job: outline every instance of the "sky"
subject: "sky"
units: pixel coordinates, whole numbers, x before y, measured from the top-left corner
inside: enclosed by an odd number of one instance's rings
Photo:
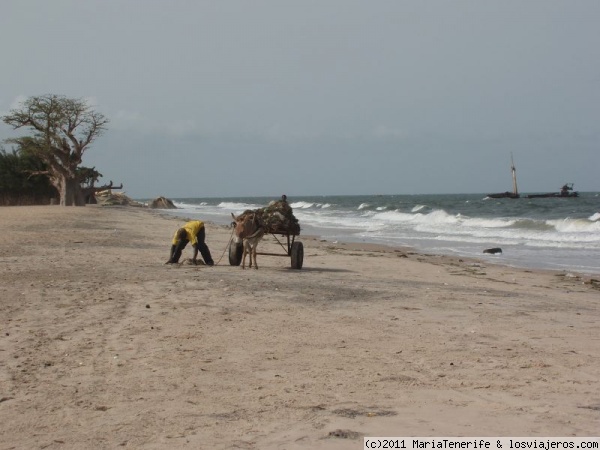
[[[235,197],[239,196],[485,193],[511,191],[510,159],[513,154],[520,192],[553,192],[566,182],[573,182],[577,191],[600,191],[600,2],[596,0],[379,0],[375,1],[335,0],[3,0],[0,18],[0,115],[5,115],[29,97],[50,94],[83,99],[110,120],[106,130],[85,153],[83,164],[104,174],[101,182],[123,183],[123,192],[134,198]],[[1,122],[0,140],[28,133],[24,129],[15,132]]]

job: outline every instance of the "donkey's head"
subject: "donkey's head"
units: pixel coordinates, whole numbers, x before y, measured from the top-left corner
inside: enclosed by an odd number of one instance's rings
[[[255,213],[246,213],[246,212],[236,217],[232,212],[231,214],[234,220],[233,227],[234,225],[234,230],[235,242],[242,242],[243,239],[251,236],[259,230],[260,224],[258,219]]]

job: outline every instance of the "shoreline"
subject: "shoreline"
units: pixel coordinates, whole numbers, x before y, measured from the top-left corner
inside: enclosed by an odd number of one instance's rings
[[[54,206],[2,207],[0,226],[0,417],[0,447],[97,448],[131,447],[290,449],[311,448],[334,449],[359,448],[363,436],[589,436],[597,434],[600,387],[596,379],[600,366],[597,325],[600,315],[596,282],[535,270],[523,270],[474,261],[361,244],[335,244],[304,235],[304,268],[292,270],[289,259],[258,255],[259,271],[229,266],[226,252],[231,228],[207,222],[207,243],[218,266],[165,265],[171,237],[183,219],[157,210],[124,206],[69,208]],[[280,252],[275,242],[265,237],[258,251]],[[189,246],[182,257],[192,256]]]
[[[359,250],[398,253],[399,252],[406,254],[417,255],[423,257],[433,257],[444,258],[459,263],[465,262],[474,265],[488,265],[502,267],[519,271],[546,273],[558,276],[564,276],[573,277],[590,282],[590,280],[600,280],[600,274],[594,274],[575,270],[557,269],[538,267],[524,267],[499,260],[498,261],[486,260],[484,256],[480,257],[472,256],[462,256],[423,251],[415,247],[368,242],[360,242],[351,239],[345,240],[341,238],[335,241],[325,239],[318,235],[314,234],[300,234],[297,239],[304,240],[308,239],[314,241],[319,245],[339,246],[351,250]],[[182,221],[193,220],[202,220],[188,217],[184,214],[180,215],[172,212],[164,212],[159,216],[169,219],[175,217]],[[204,220],[204,222],[213,226],[228,228],[226,225],[210,220]],[[149,209],[149,211],[161,211],[156,208],[156,210]],[[500,258],[495,255],[494,258]]]
[[[306,234],[318,235],[330,241],[365,242],[414,248],[417,252],[479,259],[487,262],[527,269],[539,269],[570,272],[600,277],[599,255],[596,218],[597,204],[589,197],[573,205],[574,211],[569,208],[570,202],[558,202],[548,210],[541,204],[526,205],[518,208],[510,208],[509,203],[487,202],[478,197],[467,198],[455,195],[411,196],[394,196],[296,197],[290,203]],[[230,210],[239,212],[246,207],[252,208],[268,202],[268,198],[205,198],[177,199],[175,205],[194,218],[211,219],[218,223],[227,223]],[[504,254],[491,257],[483,253],[483,249],[501,247]]]
[[[321,229],[317,226],[304,224],[304,236],[315,236],[335,244],[336,242],[380,245],[391,249],[399,248],[422,254],[435,255],[441,254],[460,259],[475,259],[486,264],[495,264],[525,270],[546,270],[556,273],[567,273],[592,278],[600,278],[600,270],[593,257],[584,250],[579,254],[583,259],[575,257],[574,249],[562,251],[549,249],[525,246],[521,249],[512,244],[503,243],[493,239],[486,243],[477,246],[459,241],[450,241],[444,240],[440,242],[434,240],[420,239],[415,238],[414,242],[410,242],[410,236],[407,242],[396,242],[392,239],[384,242],[365,237],[352,236],[343,232],[332,234],[331,229]],[[185,208],[178,212],[179,208],[165,214],[170,215],[176,215],[180,217],[190,216],[195,219],[207,220],[217,224],[229,223],[223,219],[224,215],[218,215],[212,212],[191,211]],[[499,255],[487,255],[482,252],[485,248],[501,247],[504,252]]]

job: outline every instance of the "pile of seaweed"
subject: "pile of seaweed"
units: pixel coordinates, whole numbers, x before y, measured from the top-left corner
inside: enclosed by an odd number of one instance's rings
[[[296,217],[294,216],[292,208],[285,200],[271,201],[268,206],[251,211],[249,210],[244,211],[242,215],[251,214],[256,214],[257,219],[261,222],[267,233],[278,234],[300,235],[300,226]]]
[[[153,200],[148,206],[153,209],[177,209],[177,208],[171,200],[165,197],[161,196]]]
[[[95,194],[96,199],[98,204],[102,206],[113,206],[117,205],[122,206],[132,206],[143,207],[144,205],[138,202],[133,200],[123,193],[116,193],[109,190],[100,191]]]

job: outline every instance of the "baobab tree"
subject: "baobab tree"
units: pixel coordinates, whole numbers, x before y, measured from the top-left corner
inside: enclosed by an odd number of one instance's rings
[[[26,128],[32,131],[32,135],[10,139],[6,142],[17,144],[19,148],[40,158],[47,165],[47,170],[40,172],[47,175],[51,183],[57,190],[60,196],[60,204],[64,206],[84,206],[85,202],[81,187],[82,173],[78,169],[82,162],[83,154],[104,130],[108,120],[102,114],[92,110],[86,101],[79,99],[72,99],[56,95],[32,96],[1,119],[15,129]]]

